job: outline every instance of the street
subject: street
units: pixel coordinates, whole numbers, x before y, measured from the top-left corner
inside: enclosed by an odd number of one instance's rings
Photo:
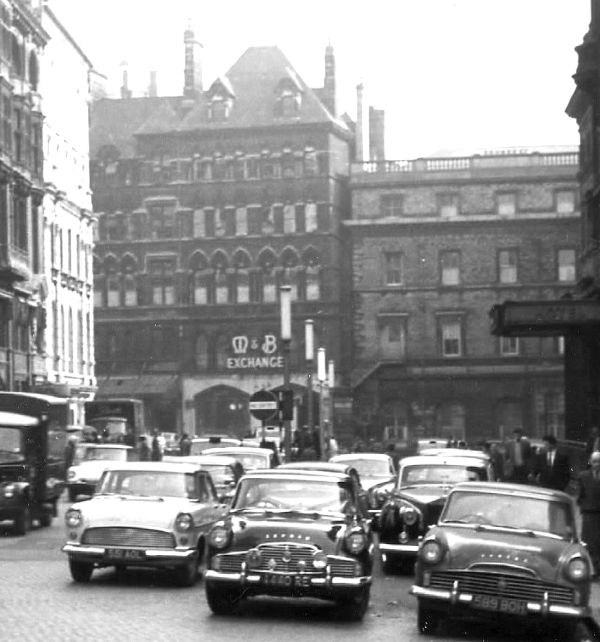
[[[215,617],[206,605],[202,580],[193,589],[177,588],[165,575],[147,570],[131,571],[119,576],[111,569],[96,571],[87,586],[71,582],[65,555],[59,550],[63,540],[62,502],[61,514],[48,529],[36,528],[24,537],[13,536],[8,526],[0,530],[0,563],[2,567],[2,582],[0,586],[0,602],[2,610],[2,638],[28,641],[99,641],[136,640],[167,641],[200,637],[206,640],[243,640],[247,642],[285,639],[290,642],[314,638],[325,640],[422,641],[429,638],[418,634],[416,626],[416,600],[407,593],[412,579],[404,575],[384,576],[377,564],[369,610],[362,623],[349,623],[339,620],[331,606],[320,602],[298,604],[289,600],[257,599],[244,605],[239,612],[229,617]],[[525,640],[522,632],[503,633],[481,626],[466,627],[456,624],[434,638],[452,641],[464,640],[498,642]],[[596,615],[600,615],[600,588],[595,584],[593,599]]]

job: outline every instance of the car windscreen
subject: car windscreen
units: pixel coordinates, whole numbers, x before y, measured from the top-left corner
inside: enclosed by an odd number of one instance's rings
[[[574,532],[574,520],[570,505],[566,502],[543,498],[510,494],[469,491],[460,491],[453,492],[449,497],[442,518],[443,522],[471,523],[475,524],[552,533],[561,537],[570,538]]]
[[[20,459],[23,454],[23,446],[22,431],[16,428],[9,428],[0,426],[0,461],[8,458],[11,462],[16,459]]]
[[[104,448],[100,447],[98,448],[89,448],[84,451],[82,457],[82,461],[90,461],[94,460],[105,461],[127,461],[127,451],[116,448]]]
[[[363,459],[355,459],[333,460],[352,467],[356,469],[360,477],[377,477],[375,476],[388,477],[391,475],[389,463],[385,460]]]
[[[198,489],[195,476],[189,473],[164,471],[117,470],[119,471],[105,471],[97,489],[98,494],[111,494],[131,496],[185,497],[191,499],[198,499]]]
[[[429,465],[418,465],[404,466],[401,471],[399,482],[400,487],[405,486],[419,484],[454,484],[465,481],[477,481],[486,480],[485,468],[474,466],[457,465],[447,464],[433,464]]]
[[[334,480],[303,479],[299,480],[285,479],[262,479],[244,478],[240,482],[232,509],[239,509],[290,510],[322,512],[345,512],[352,502],[352,497],[350,489]]]

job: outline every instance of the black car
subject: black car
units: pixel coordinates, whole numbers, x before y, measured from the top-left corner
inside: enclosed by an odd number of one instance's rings
[[[420,542],[431,524],[436,523],[451,488],[459,482],[468,481],[493,481],[493,469],[489,458],[484,454],[464,456],[457,452],[446,456],[442,454],[420,455],[401,459],[396,485],[385,502],[375,525],[379,533],[379,548],[385,573],[399,568],[412,571]]]
[[[205,576],[205,591],[209,606],[215,614],[229,614],[242,599],[258,595],[319,598],[336,602],[342,615],[351,620],[362,619],[369,604],[374,545],[368,523],[362,516],[354,482],[346,473],[281,469],[252,471],[243,476],[239,483],[228,515],[214,526],[208,536],[208,569]]]

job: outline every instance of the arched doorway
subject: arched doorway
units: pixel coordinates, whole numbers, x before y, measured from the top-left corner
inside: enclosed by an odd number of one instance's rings
[[[241,437],[244,436],[249,427],[248,394],[238,389],[224,385],[213,387],[199,393],[194,397],[195,419],[195,431],[197,435],[218,433]]]

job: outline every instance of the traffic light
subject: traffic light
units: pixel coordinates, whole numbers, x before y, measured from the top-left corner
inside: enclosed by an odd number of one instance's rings
[[[279,401],[279,416],[281,421],[293,420],[294,413],[294,409],[293,390],[280,390],[277,392]]]

